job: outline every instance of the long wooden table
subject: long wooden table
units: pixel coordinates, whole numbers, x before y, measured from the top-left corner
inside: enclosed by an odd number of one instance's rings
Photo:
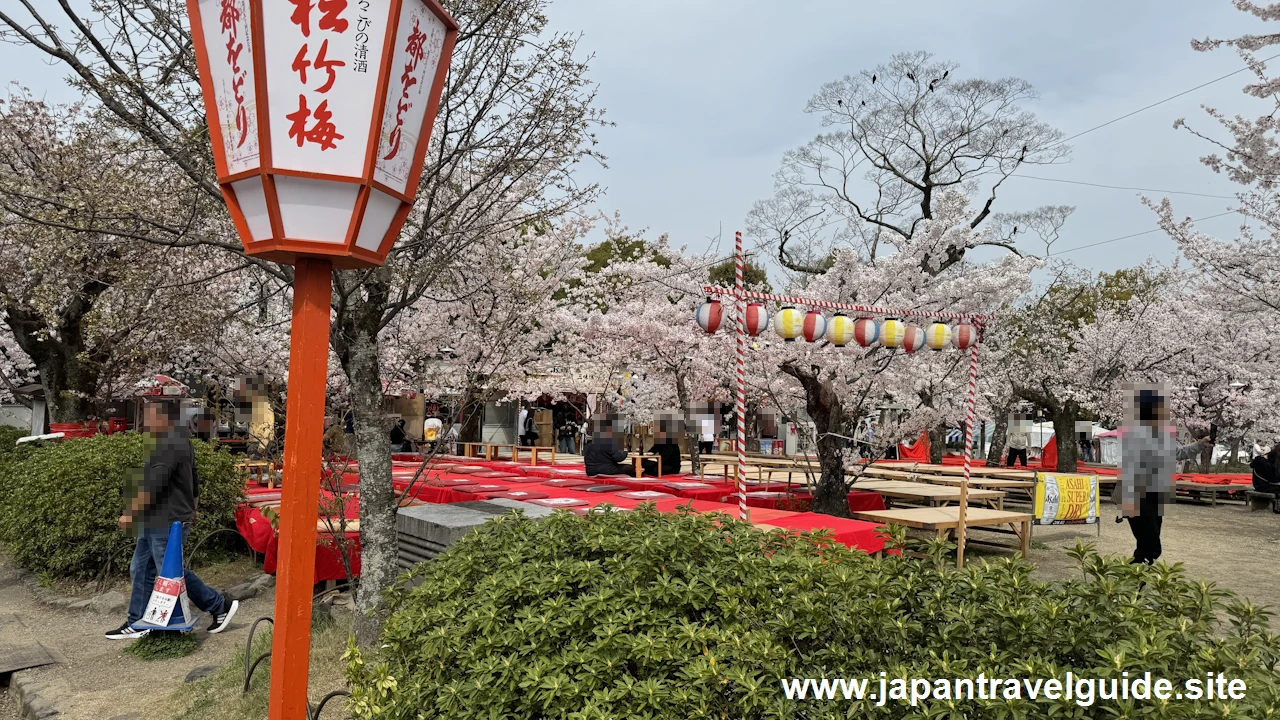
[[[929,506],[937,507],[960,502],[961,492],[959,488],[925,483],[890,480],[864,480],[854,484],[853,489],[870,491],[884,496],[887,508],[893,499],[917,501]],[[989,489],[971,488],[968,492],[968,501],[988,505],[994,505],[995,509],[1003,509],[1004,492]]]
[[[952,536],[959,524],[959,507],[938,507],[854,512],[855,518],[867,521],[901,526],[935,532],[939,538]],[[965,527],[1015,534],[1019,540],[1019,549],[1024,557],[1029,556],[1033,515],[1029,513],[1012,512],[972,506],[965,513]],[[969,542],[1010,547],[1005,545],[970,539]],[[1007,531],[1005,525],[1011,526]]]

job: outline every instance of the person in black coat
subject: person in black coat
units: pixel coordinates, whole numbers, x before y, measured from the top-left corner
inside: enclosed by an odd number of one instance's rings
[[[1280,443],[1276,443],[1267,455],[1256,455],[1250,463],[1253,485],[1256,491],[1280,495]]]
[[[617,423],[611,415],[597,420],[597,426],[594,430],[590,441],[586,443],[583,453],[586,475],[590,477],[601,475],[623,475],[628,476],[634,474],[634,467],[626,462],[628,455],[621,447],[618,441]]]
[[[661,473],[668,475],[678,475],[680,471],[682,458],[680,449],[674,436],[665,428],[660,428],[656,434],[654,444],[648,450],[649,455],[658,455],[661,459]],[[659,477],[659,463],[655,460],[642,460],[644,476]]]

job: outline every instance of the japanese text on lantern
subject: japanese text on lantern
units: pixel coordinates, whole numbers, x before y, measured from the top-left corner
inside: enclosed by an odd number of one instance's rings
[[[290,121],[288,137],[295,140],[300,149],[306,143],[314,143],[321,151],[337,148],[336,142],[345,138],[332,121],[327,98],[316,98],[330,93],[337,79],[337,68],[346,66],[345,62],[329,58],[329,36],[340,36],[348,30],[349,22],[340,16],[347,7],[347,0],[320,0],[314,4],[309,0],[288,0],[295,8],[290,16],[290,21],[299,28],[304,39],[294,56],[291,68],[297,75],[303,91],[298,94],[298,109],[284,116]],[[318,14],[313,35],[312,18],[313,9]],[[308,91],[316,94],[309,96]]]
[[[236,148],[243,147],[248,137],[249,125],[248,114],[245,104],[244,86],[247,76],[240,64],[240,56],[245,46],[238,38],[238,27],[242,14],[241,10],[236,0],[221,0],[220,24],[222,33],[227,38],[226,47],[226,61],[231,71],[232,77],[231,85],[235,106],[234,114],[236,135],[232,139]]]
[[[353,59],[353,72],[367,73],[368,69],[367,57],[369,36],[368,31],[372,23],[369,18],[370,0],[358,0],[359,11],[356,23],[356,31]]]
[[[400,77],[401,97],[397,102],[397,106],[395,119],[396,123],[389,138],[390,150],[382,159],[389,160],[396,156],[400,149],[404,121],[403,114],[413,106],[409,101],[411,87],[417,84],[419,80],[414,74],[424,55],[424,43],[427,37],[419,30],[419,23],[415,19],[412,31],[407,39],[405,49],[408,59],[403,72]]]

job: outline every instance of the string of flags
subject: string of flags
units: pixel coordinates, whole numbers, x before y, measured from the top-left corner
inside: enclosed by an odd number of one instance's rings
[[[941,322],[935,322],[923,327],[891,317],[878,321],[874,317],[864,316],[854,319],[840,312],[829,318],[814,308],[804,312],[791,305],[782,306],[772,318],[763,303],[749,302],[745,312],[745,329],[748,336],[759,337],[772,326],[776,334],[788,343],[800,338],[813,344],[825,340],[837,347],[844,347],[852,341],[863,347],[879,346],[892,349],[899,348],[911,354],[924,347],[940,351],[950,346],[963,350],[970,348],[979,340],[977,327],[964,319],[954,326]],[[723,306],[718,299],[709,298],[695,310],[695,322],[706,333],[713,334],[719,330],[724,318]]]

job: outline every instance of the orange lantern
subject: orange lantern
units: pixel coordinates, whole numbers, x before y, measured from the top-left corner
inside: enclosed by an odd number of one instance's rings
[[[378,266],[384,262],[413,202],[458,27],[436,0],[187,0],[219,185],[248,255],[291,264],[299,257],[324,257],[340,268]]]
[[[436,0],[186,0],[218,182],[247,255],[295,266],[278,557],[278,572],[268,713],[271,720],[306,720],[310,713],[307,695],[312,599],[333,268],[376,267],[384,263],[413,203],[458,28]]]

